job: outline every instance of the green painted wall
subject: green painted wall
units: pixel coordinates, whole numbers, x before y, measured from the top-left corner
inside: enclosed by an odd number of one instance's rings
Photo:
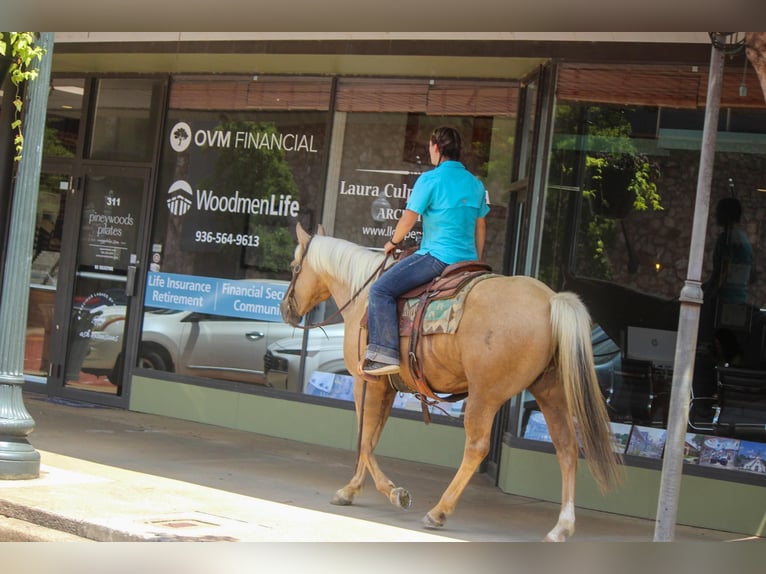
[[[356,416],[351,410],[133,376],[129,410],[166,416],[352,451],[356,451]],[[683,476],[678,513],[679,524],[761,536],[766,535],[766,488],[700,477]],[[422,421],[392,417],[388,422],[375,452],[379,455],[456,468],[462,458],[464,435],[463,428],[436,424],[425,425]],[[615,491],[602,496],[591,476],[586,463],[582,460],[578,469],[576,503],[580,507],[649,519],[656,517],[661,474],[659,470],[625,466],[625,482]],[[503,492],[556,502],[560,501],[561,479],[557,460],[554,454],[513,447],[503,444],[497,485]]]
[[[678,524],[760,536],[766,535],[766,491],[763,487],[701,477],[684,475],[681,482],[677,520]],[[580,507],[649,519],[656,519],[661,475],[661,470],[625,466],[625,480],[618,489],[605,495],[601,494],[582,458],[578,466],[576,504]],[[498,481],[499,488],[505,492],[556,502],[560,501],[561,477],[556,456],[550,453],[528,450],[503,444]]]
[[[131,382],[129,410],[167,416],[314,444],[356,451],[356,414],[351,410],[249,394],[134,376]],[[457,468],[462,458],[464,439],[464,428],[437,424],[426,425],[423,421],[390,417],[376,450],[379,455]]]

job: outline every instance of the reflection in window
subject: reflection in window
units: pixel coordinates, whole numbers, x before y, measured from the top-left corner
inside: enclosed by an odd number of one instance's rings
[[[560,101],[556,108],[548,182],[540,277],[554,288],[578,292],[594,318],[593,342],[597,376],[611,417],[616,440],[627,454],[660,459],[668,415],[675,345],[680,307],[678,299],[686,277],[700,156],[699,141],[703,112],[698,110],[668,110],[634,107]],[[766,367],[766,313],[766,285],[757,281],[750,284],[749,298],[740,315],[748,319],[732,326],[722,321],[723,314],[712,308],[716,323],[713,344],[697,344],[687,442],[691,453],[686,462],[743,470],[753,467],[753,452],[761,452],[766,441],[766,392],[750,392],[746,418],[736,396],[726,391],[731,377],[730,354],[723,354],[724,341],[738,344],[736,377],[762,380]],[[766,164],[757,136],[720,131],[711,190],[710,206],[729,194],[737,197],[743,206],[742,223],[756,254],[766,249],[759,224],[762,199],[757,188]],[[594,182],[592,171],[596,159],[608,157],[615,164],[627,156],[642,157],[656,167],[657,205],[639,206],[632,179]],[[710,276],[716,227],[711,210],[701,279]],[[526,404],[522,421],[536,420],[534,403]],[[519,427],[520,436],[544,436],[540,429]],[[710,455],[725,442],[730,455],[725,458]],[[766,120],[766,111],[754,110],[745,115]],[[652,115],[660,118],[656,135],[651,134]],[[731,111],[729,128],[743,112]],[[731,142],[747,142],[736,147]]]
[[[50,157],[60,157],[65,158],[74,157],[76,153],[85,83],[83,79],[63,79],[59,78],[51,80],[51,88],[48,99],[44,145],[44,155]]]
[[[381,247],[395,226],[419,175],[432,169],[427,145],[432,131],[443,124],[459,129],[464,141],[461,162],[486,184],[492,209],[487,218],[487,236],[485,258],[497,271],[502,270],[505,230],[505,215],[508,202],[516,120],[510,117],[430,116],[425,114],[387,112],[383,113],[349,113],[347,118],[337,192],[334,235],[368,247]],[[417,223],[405,244],[414,245],[419,241],[420,227]]]

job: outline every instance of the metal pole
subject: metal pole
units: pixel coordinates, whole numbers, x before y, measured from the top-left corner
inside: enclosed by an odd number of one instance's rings
[[[676,522],[683,463],[683,453],[687,428],[692,375],[694,371],[696,347],[700,313],[703,297],[701,286],[701,275],[710,198],[710,191],[714,161],[724,60],[724,52],[712,46],[705,116],[704,122],[692,233],[686,282],[680,294],[680,312],[669,411],[669,416],[654,536],[654,541],[672,541]]]
[[[38,44],[46,50],[38,67],[38,77],[30,83],[25,103],[26,113],[24,121],[24,146],[13,193],[10,227],[0,310],[0,479],[26,479],[39,477],[40,455],[25,438],[34,428],[34,421],[25,408],[22,392],[25,338],[31,268],[43,142],[53,47],[53,33],[41,33]]]

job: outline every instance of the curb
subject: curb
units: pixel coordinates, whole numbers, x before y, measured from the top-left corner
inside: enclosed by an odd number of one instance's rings
[[[85,538],[66,532],[50,528],[3,515],[0,515],[0,542],[95,542],[92,540]]]

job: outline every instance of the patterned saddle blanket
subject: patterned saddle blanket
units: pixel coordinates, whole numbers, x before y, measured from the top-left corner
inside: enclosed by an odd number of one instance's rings
[[[411,336],[414,328],[416,334],[455,333],[463,314],[465,298],[476,283],[493,275],[488,264],[478,261],[463,261],[447,267],[439,277],[400,296],[398,302],[400,336]]]
[[[457,276],[462,280],[458,285],[447,292],[439,290],[438,283],[417,297],[406,294],[398,299],[400,336],[411,336],[414,328],[418,311],[420,305],[425,303],[420,331],[420,335],[443,334],[451,334],[456,332],[463,315],[465,300],[473,287],[479,282],[495,275],[485,271],[464,271]],[[422,300],[425,295],[426,301]]]

